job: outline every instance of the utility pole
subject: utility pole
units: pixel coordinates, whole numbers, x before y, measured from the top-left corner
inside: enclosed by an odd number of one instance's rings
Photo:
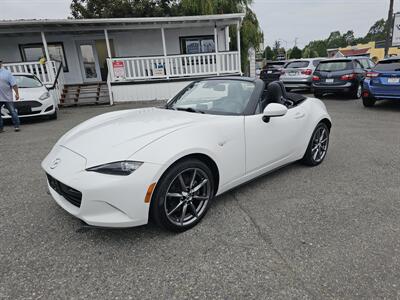
[[[391,33],[390,35],[393,25],[393,14],[394,0],[390,0],[390,6],[388,15],[387,26],[386,38],[385,47],[385,57],[387,57],[389,53],[389,48],[391,43],[390,38],[391,40]]]

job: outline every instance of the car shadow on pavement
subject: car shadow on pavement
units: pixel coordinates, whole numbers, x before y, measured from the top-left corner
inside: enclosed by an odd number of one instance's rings
[[[400,112],[400,101],[398,100],[391,101],[387,100],[383,100],[385,101],[377,101],[375,105],[372,107],[367,109],[370,109],[368,110],[387,111]]]

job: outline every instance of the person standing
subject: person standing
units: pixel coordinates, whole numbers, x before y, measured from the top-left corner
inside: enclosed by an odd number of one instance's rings
[[[2,61],[0,59],[0,133],[4,131],[3,124],[3,120],[1,114],[1,109],[4,105],[11,115],[13,124],[14,124],[15,131],[20,131],[19,127],[20,123],[19,118],[15,109],[13,101],[13,95],[12,91],[14,90],[15,94],[15,100],[18,101],[19,99],[19,92],[15,77],[14,77],[10,71],[5,69],[2,65]]]

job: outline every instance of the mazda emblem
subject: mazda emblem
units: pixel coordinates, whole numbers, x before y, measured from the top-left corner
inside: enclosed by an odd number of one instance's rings
[[[52,162],[52,163],[50,167],[51,169],[55,169],[61,162],[61,159],[57,158]]]

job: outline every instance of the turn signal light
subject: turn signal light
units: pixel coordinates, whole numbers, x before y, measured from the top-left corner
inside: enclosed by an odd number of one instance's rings
[[[319,81],[320,79],[320,77],[315,75],[312,77],[313,82],[314,81]]]
[[[350,74],[346,74],[342,76],[341,75],[341,80],[347,81],[345,80],[351,80],[356,79],[356,74],[354,73]]]
[[[369,92],[368,91],[364,91],[362,95],[362,97],[366,98],[369,97]]]
[[[375,78],[379,76],[379,73],[375,72],[367,72],[366,76],[369,78]]]
[[[152,195],[156,185],[156,183],[152,183],[148,188],[148,190],[147,190],[144,202],[146,203],[150,203]]]

